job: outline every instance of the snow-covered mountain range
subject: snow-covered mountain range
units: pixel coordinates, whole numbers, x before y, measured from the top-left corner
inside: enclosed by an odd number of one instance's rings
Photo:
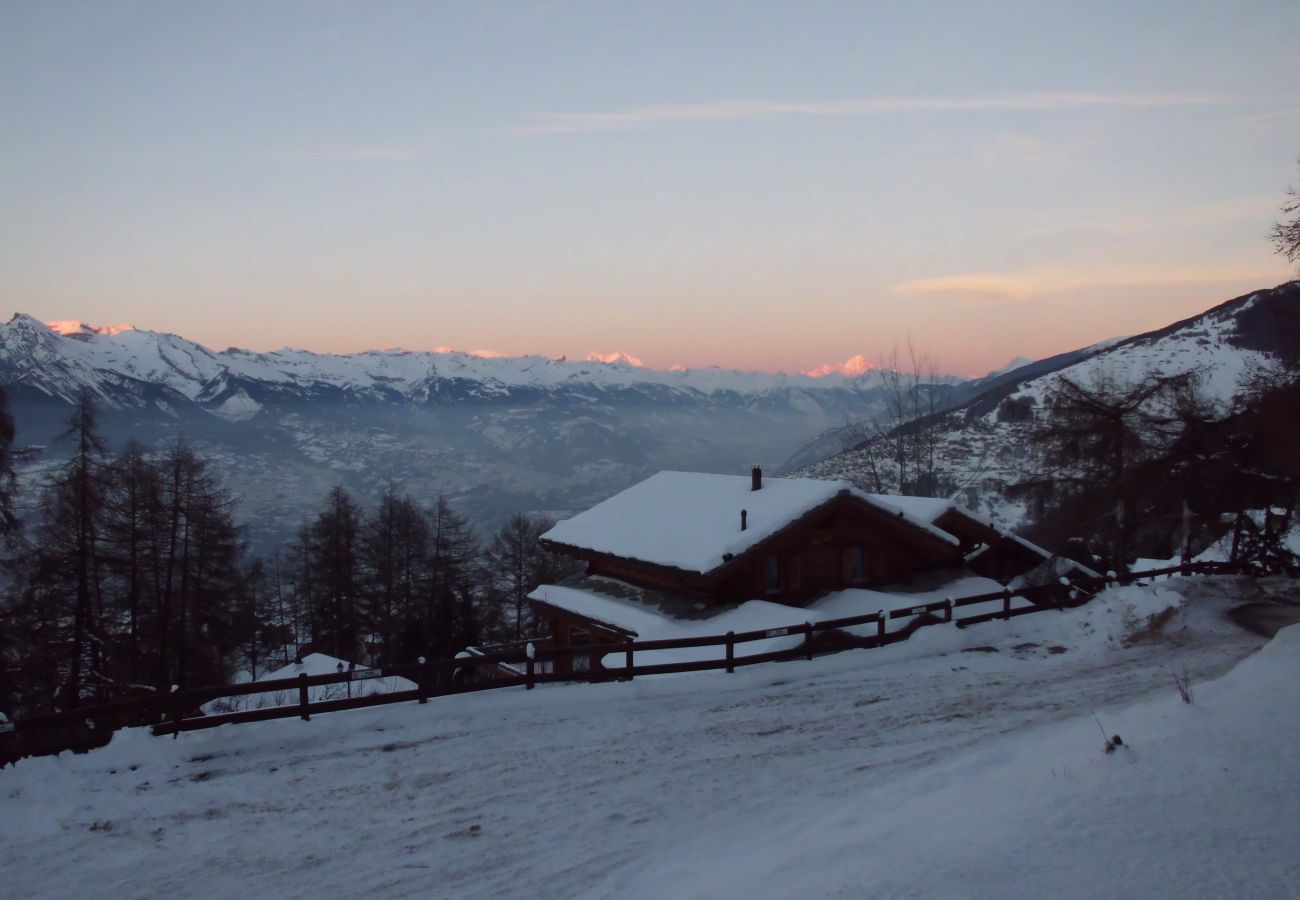
[[[1030,462],[1029,417],[1062,377],[1087,386],[1103,376],[1121,383],[1139,381],[1147,375],[1169,376],[1197,370],[1203,397],[1225,415],[1234,408],[1245,377],[1258,368],[1300,365],[1300,280],[1229,300],[1201,314],[1142,335],[1111,341],[986,377],[981,390],[934,421],[938,475],[948,491],[967,505],[984,511],[1002,525],[1015,528],[1026,518],[1025,502],[1009,498],[1004,489],[1023,480]],[[875,476],[891,466],[890,454],[876,437],[823,460],[794,467],[800,475],[853,481],[876,490]]]
[[[449,350],[425,351],[385,350],[339,355],[289,349],[261,353],[234,348],[216,352],[185,338],[128,326],[97,327],[74,321],[44,323],[21,312],[0,328],[0,375],[6,383],[26,385],[69,402],[87,388],[109,407],[139,407],[158,400],[191,401],[220,416],[246,420],[256,414],[253,396],[318,396],[331,391],[354,398],[387,401],[419,401],[463,395],[493,399],[518,390],[561,390],[583,385],[603,389],[661,389],[713,396],[722,394],[759,395],[801,390],[819,398],[878,385],[878,373],[866,367],[857,374],[791,375],[714,368],[661,370],[646,368],[627,354],[592,355],[581,361],[534,356],[512,357]],[[238,396],[241,401],[228,411],[222,406]]]
[[[87,390],[99,400],[102,427],[114,443],[131,436],[156,445],[181,433],[218,458],[259,534],[283,535],[314,509],[330,486],[340,482],[366,500],[391,482],[423,499],[445,491],[469,516],[485,525],[514,510],[543,510],[562,514],[585,507],[662,468],[739,472],[754,463],[779,464],[812,436],[867,415],[879,398],[880,374],[864,366],[819,377],[715,369],[653,370],[622,354],[588,360],[487,356],[455,351],[411,352],[396,350],[333,355],[288,349],[265,353],[233,349],[217,352],[182,337],[125,326],[97,327],[74,322],[44,323],[21,313],[0,327],[0,380],[9,394],[21,444],[48,444],[60,431],[72,402]],[[943,379],[939,389],[956,391],[962,379]]]

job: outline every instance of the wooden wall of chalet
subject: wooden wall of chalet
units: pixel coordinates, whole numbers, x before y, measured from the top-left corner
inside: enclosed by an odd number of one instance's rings
[[[548,606],[548,621],[551,637],[556,646],[590,645],[596,648],[625,643],[630,637],[601,627],[595,623],[582,617],[565,615],[560,611]],[[556,671],[562,672],[585,671],[591,668],[602,668],[600,661],[604,651],[597,650],[589,657],[563,657],[555,661]]]
[[[956,562],[956,550],[946,553],[920,547],[915,541],[905,539],[887,518],[862,513],[854,506],[845,503],[812,520],[801,523],[754,553],[741,570],[718,585],[713,594],[719,602],[730,603],[757,598],[802,605],[821,593],[855,586],[866,587],[905,582],[918,571]],[[865,578],[855,582],[852,576],[849,552],[856,547],[864,548]],[[768,592],[766,561],[770,555],[779,558],[780,591]]]
[[[1004,584],[1042,564],[1046,560],[1043,556],[1012,540],[1002,540],[971,561],[970,568],[977,574],[1000,582]]]

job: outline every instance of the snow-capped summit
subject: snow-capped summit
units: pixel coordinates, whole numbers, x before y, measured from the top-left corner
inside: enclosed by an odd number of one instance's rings
[[[82,334],[105,334],[114,335],[126,331],[132,331],[136,330],[135,326],[130,324],[123,324],[112,326],[97,326],[88,324],[79,320],[56,320],[44,323],[52,330],[62,335],[67,336]]]
[[[620,351],[604,354],[594,352],[588,354],[585,358],[587,361],[611,364],[623,363],[638,368],[644,368],[645,364],[639,358]]]
[[[1004,365],[987,373],[983,378],[990,379],[1022,367],[1033,362],[1033,360],[1024,356],[1017,356]]]

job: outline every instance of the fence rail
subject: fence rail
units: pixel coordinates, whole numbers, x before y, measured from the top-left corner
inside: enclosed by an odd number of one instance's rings
[[[461,693],[558,682],[628,680],[641,676],[735,668],[769,662],[813,657],[816,653],[883,646],[905,640],[922,627],[951,623],[960,629],[985,622],[1082,605],[1107,586],[1177,575],[1237,574],[1242,568],[1234,563],[1193,563],[1113,577],[1087,577],[1058,583],[941,600],[851,617],[806,622],[778,628],[693,637],[572,646],[548,646],[542,642],[490,652],[384,667],[382,676],[405,676],[416,682],[416,689],[352,697],[311,701],[309,689],[376,677],[373,669],[180,690],[27,718],[0,725],[0,766],[26,756],[90,749],[107,743],[113,732],[122,727],[149,725],[157,736],[232,724],[295,717],[405,702],[425,703],[431,698]],[[205,715],[200,707],[218,698],[297,691],[297,703]],[[718,647],[723,653],[714,658],[636,664],[636,653]],[[738,655],[736,647],[757,641],[787,636],[804,638],[802,643],[785,649]],[[954,609],[1000,601],[1001,609],[955,618]],[[587,671],[572,671],[577,656],[594,662]],[[868,635],[847,633],[845,629],[875,625]],[[891,631],[887,624],[906,617],[912,621]],[[523,666],[522,675],[503,674]],[[482,670],[493,677],[474,678]],[[1017,599],[1029,605],[1012,606]]]

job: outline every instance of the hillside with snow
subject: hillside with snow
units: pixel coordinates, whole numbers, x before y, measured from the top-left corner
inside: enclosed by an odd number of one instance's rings
[[[1028,437],[1034,414],[1062,378],[1087,386],[1106,378],[1122,383],[1136,383],[1148,376],[1168,376],[1197,371],[1200,393],[1220,416],[1236,409],[1239,393],[1251,372],[1275,366],[1294,367],[1300,359],[1300,282],[1292,282],[1230,300],[1201,314],[1150,333],[1107,342],[1064,356],[1017,368],[1008,373],[992,373],[982,392],[924,425],[934,430],[938,474],[948,493],[1007,527],[1022,525],[1027,513],[1024,501],[1009,497],[1005,489],[1022,481],[1031,470],[1032,448]],[[887,438],[871,437],[831,457],[795,467],[798,475],[853,481],[875,490],[873,470],[891,467]]]
[[[0,772],[0,868],[11,896],[476,896],[705,897],[871,896],[1278,897],[1294,895],[1300,827],[1300,694],[1300,625],[1283,630],[1271,642],[1231,624],[1225,613],[1258,592],[1237,579],[1181,579],[1108,591],[1083,608],[958,629],[932,627],[893,647],[722,672],[465,694],[432,701],[188,733],[173,741],[130,729],[88,755],[27,759]],[[1183,704],[1173,684],[1174,671],[1191,677],[1193,703]],[[1105,753],[1103,734],[1123,739],[1117,752]],[[1293,595],[1296,584],[1277,582],[1272,589]]]

